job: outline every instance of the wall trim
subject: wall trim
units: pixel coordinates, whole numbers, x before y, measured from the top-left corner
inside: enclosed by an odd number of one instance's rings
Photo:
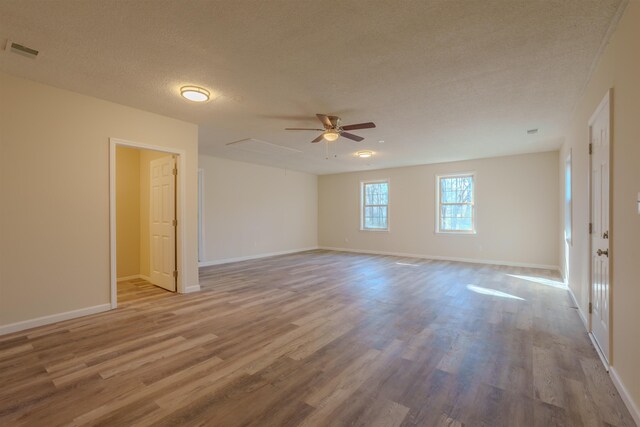
[[[103,304],[50,315],[45,316],[0,326],[0,335],[3,335],[24,330],[46,325],[72,319],[111,310],[111,303]]]
[[[640,426],[640,409],[636,403],[633,400],[630,394],[626,388],[615,368],[611,367],[610,371],[610,375],[614,384],[616,388],[620,394],[622,399],[630,413],[636,424],[636,425]]]
[[[578,312],[587,332],[592,344],[601,360],[606,370],[609,374],[613,383],[620,395],[625,405],[629,411],[637,426],[640,426],[640,410],[637,404],[633,400],[616,370],[613,366],[608,364],[589,330],[587,319],[581,308],[573,291],[569,287],[569,293],[573,301],[577,308]]]
[[[116,146],[124,146],[139,149],[153,150],[175,155],[177,156],[176,163],[179,172],[177,176],[176,188],[177,192],[176,205],[176,213],[178,222],[176,238],[177,270],[182,273],[188,264],[186,250],[187,245],[186,238],[186,180],[184,176],[186,172],[186,151],[175,147],[159,146],[110,137],[109,142],[109,222],[110,244],[110,278],[111,308],[117,308],[116,238],[116,213],[115,208],[116,186]],[[185,274],[179,274],[176,289],[177,293],[185,293],[187,287],[183,280]]]
[[[577,309],[580,318],[583,323],[584,326],[586,331],[589,332],[589,324],[587,319],[584,313],[583,312],[581,307],[577,300],[577,299],[572,289],[568,286],[567,287],[567,288],[572,299]]]
[[[592,79],[594,73],[605,51],[608,46],[613,35],[617,31],[618,25],[630,3],[630,0],[622,0],[610,21],[609,25],[602,40],[589,68],[587,77],[571,110],[571,117],[575,113],[580,101],[584,99],[585,93]]]
[[[610,374],[611,367],[604,355],[601,349],[594,336],[591,332],[588,332],[588,336],[600,359],[606,372]]]
[[[565,285],[569,288],[568,282],[565,270],[559,266],[559,271]]]
[[[119,282],[122,281],[138,279],[146,280],[152,284],[150,277],[142,274],[136,274],[138,275],[134,275],[117,278],[118,283]]]
[[[303,248],[281,251],[252,255],[240,257],[228,258],[217,260],[199,262],[199,267],[204,267],[224,264],[243,261],[264,258],[269,257],[296,253],[320,249],[318,246],[313,246],[311,247]]]
[[[135,274],[137,275],[132,275],[128,276],[120,277],[117,278],[117,282],[119,282],[133,280],[141,278],[139,274]]]
[[[204,196],[205,192],[204,187],[204,168],[198,168],[198,236],[198,262],[199,262],[206,257],[204,241],[205,241],[204,214],[205,216],[204,205]]]
[[[382,255],[404,257],[435,260],[460,262],[480,264],[484,264],[508,266],[543,269],[558,271],[560,271],[559,266],[506,261],[479,259],[441,256],[418,254],[396,252],[378,251],[344,248],[320,246],[319,249],[346,252],[368,254]]]
[[[197,292],[201,290],[201,288],[199,284],[197,285],[187,286],[184,291],[183,293],[188,293]]]

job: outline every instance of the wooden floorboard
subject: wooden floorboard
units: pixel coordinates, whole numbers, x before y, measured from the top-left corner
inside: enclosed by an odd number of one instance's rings
[[[318,250],[200,269],[202,292],[184,295],[170,293],[139,279],[118,284],[119,309],[0,337],[0,426],[178,426],[564,426],[631,426],[635,425],[593,349],[566,289],[560,288],[556,271],[345,253]]]

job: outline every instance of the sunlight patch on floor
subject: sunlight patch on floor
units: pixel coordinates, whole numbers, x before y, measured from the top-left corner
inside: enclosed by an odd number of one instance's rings
[[[567,289],[567,286],[561,281],[550,279],[538,277],[509,274],[507,274],[508,276],[535,283],[562,289]]]
[[[406,266],[418,267],[420,265],[418,264],[414,264],[399,262],[394,263],[397,265]]]
[[[493,289],[481,287],[473,285],[467,285],[467,289],[473,292],[484,295],[496,296],[497,297],[513,299],[525,301],[525,299],[517,296],[500,291]]]

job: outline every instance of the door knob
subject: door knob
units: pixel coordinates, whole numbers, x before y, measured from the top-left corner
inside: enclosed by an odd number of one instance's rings
[[[606,255],[608,258],[608,249],[604,250],[598,249],[597,251],[597,255],[599,256]]]

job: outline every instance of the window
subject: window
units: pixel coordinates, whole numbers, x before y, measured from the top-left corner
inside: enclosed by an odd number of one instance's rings
[[[388,189],[389,191],[388,181],[370,181],[370,182],[361,182],[361,230],[388,231]]]
[[[474,173],[462,174],[441,176],[437,176],[437,219],[436,232],[443,233],[463,233],[471,234],[475,233],[474,181]]]

